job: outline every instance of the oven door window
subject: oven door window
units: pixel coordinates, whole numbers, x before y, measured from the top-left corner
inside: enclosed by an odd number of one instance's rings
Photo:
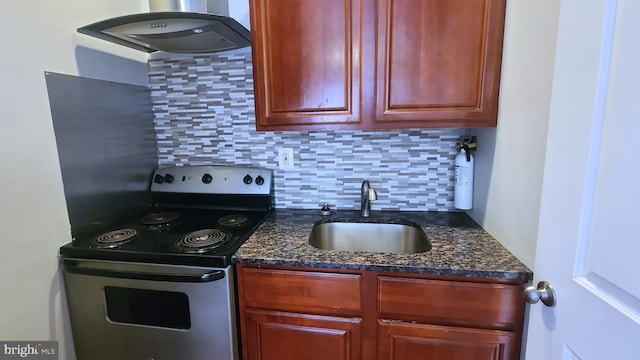
[[[114,287],[106,286],[104,290],[106,307],[108,319],[113,322],[147,326],[188,330],[191,326],[188,296],[184,293],[176,292],[141,289]]]

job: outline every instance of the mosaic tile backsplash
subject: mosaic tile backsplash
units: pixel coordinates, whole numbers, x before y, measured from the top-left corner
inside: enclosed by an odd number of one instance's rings
[[[274,170],[276,208],[319,209],[324,202],[338,209],[360,209],[360,185],[367,178],[378,194],[378,200],[372,202],[372,210],[429,211],[453,211],[453,163],[456,152],[456,143],[468,133],[468,129],[441,129],[374,131],[262,132],[255,131],[255,115],[251,55],[249,51],[234,52],[149,60],[150,87],[157,135],[159,166],[194,165],[239,165],[266,168]],[[278,169],[278,148],[294,148],[294,168],[287,170]]]

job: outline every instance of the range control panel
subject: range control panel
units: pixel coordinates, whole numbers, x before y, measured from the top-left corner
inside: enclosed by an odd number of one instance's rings
[[[154,173],[151,185],[151,192],[193,193],[212,194],[236,194],[259,195],[269,195],[272,187],[273,175],[271,170],[247,167],[203,165],[201,166],[183,166],[157,169]]]

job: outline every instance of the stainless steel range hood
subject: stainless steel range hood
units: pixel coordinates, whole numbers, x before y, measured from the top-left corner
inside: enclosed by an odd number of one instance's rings
[[[228,0],[149,0],[150,12],[113,18],[78,28],[78,32],[149,53],[160,51],[183,53],[195,53],[223,51],[250,46],[250,31],[237,21],[229,16]]]

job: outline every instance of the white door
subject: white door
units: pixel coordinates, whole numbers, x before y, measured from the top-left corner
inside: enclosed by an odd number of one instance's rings
[[[561,4],[559,30],[541,208],[534,283],[545,279],[556,289],[557,303],[554,307],[547,307],[539,303],[530,307],[526,360],[542,359],[623,360],[640,358],[640,0],[563,0]]]

